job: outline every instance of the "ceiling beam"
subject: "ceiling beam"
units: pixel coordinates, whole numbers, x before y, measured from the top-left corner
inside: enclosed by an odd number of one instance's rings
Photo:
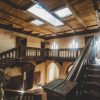
[[[23,10],[27,10],[29,8],[35,4],[30,0],[30,3],[23,7],[20,7],[16,5],[9,0],[0,0],[11,6],[14,8]]]
[[[7,14],[7,15],[15,17],[21,20],[27,21],[19,17],[15,16],[15,15],[8,12],[0,9],[0,12]]]
[[[23,7],[23,10],[26,10],[34,5],[34,3],[30,0],[30,3]]]
[[[100,9],[98,8],[98,4],[100,1],[96,0],[93,0],[93,4],[96,17],[99,30],[100,28],[100,17],[99,13]]]
[[[63,35],[53,36],[47,37],[44,39],[48,40],[58,38],[70,37],[80,35],[85,35],[94,33],[99,32],[99,29],[92,29],[90,30],[85,30],[80,32],[68,33],[63,33]]]
[[[34,4],[37,3],[41,4],[41,6],[50,12],[49,8],[42,2],[44,1],[38,0],[31,0]],[[75,32],[75,30],[67,23],[66,22],[66,26],[70,28],[71,31]],[[53,15],[53,16],[57,17],[54,15]],[[55,32],[54,34],[56,34]],[[49,29],[49,31],[50,31],[50,30]]]
[[[66,5],[71,11],[76,18],[85,29],[86,29],[86,26],[82,19],[80,17],[75,10],[68,1],[69,0],[65,0]]]
[[[0,28],[8,30],[22,34],[31,36],[39,38],[44,38],[42,37],[41,37],[36,34],[34,34],[30,31],[31,32],[27,31],[24,31],[23,28],[15,28],[9,25],[1,24],[0,22]]]
[[[37,27],[39,26],[32,25],[32,26],[34,29],[35,32],[36,30],[37,32],[45,34],[46,33],[44,33],[39,30],[40,29],[44,30],[50,32],[52,31],[45,29],[41,28],[43,27]],[[24,27],[20,24],[10,21],[9,20],[9,19],[3,17],[1,18],[0,19],[5,20],[13,24],[19,25],[20,26],[24,28],[28,28],[29,27]],[[2,12],[3,14],[9,17],[12,17],[17,20],[22,21],[20,20],[22,19],[20,19],[10,15],[11,14],[7,14],[4,12]],[[25,22],[23,23],[27,23],[28,25],[29,22],[24,21],[25,20],[21,20],[23,21]],[[37,29],[34,28],[39,28],[39,29]]]
[[[11,2],[9,1],[11,0],[0,0],[0,1],[4,2],[9,5],[13,7],[14,8],[18,9],[22,9],[22,8],[18,6]]]

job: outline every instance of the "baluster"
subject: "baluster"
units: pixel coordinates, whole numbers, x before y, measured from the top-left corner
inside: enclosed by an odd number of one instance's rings
[[[51,55],[53,58],[53,48],[51,51]]]
[[[40,48],[38,51],[38,55],[39,57]]]
[[[66,57],[66,48],[65,50],[65,59]]]
[[[66,57],[66,48],[65,50],[65,59]]]
[[[32,56],[32,49],[30,49],[30,56]]]
[[[0,57],[0,65],[2,64],[1,55]],[[1,67],[2,66],[0,66],[0,67]]]
[[[72,50],[71,49],[69,50],[70,54],[70,58],[72,58]]]
[[[64,50],[62,50],[62,57],[64,57]]]
[[[37,57],[38,55],[38,48],[37,50]]]
[[[54,58],[54,48],[52,51],[52,55]]]
[[[62,51],[60,49],[60,57],[62,57]]]
[[[50,48],[50,58],[52,55],[52,50]]]
[[[37,56],[37,48],[36,50],[36,58]]]
[[[13,60],[15,57],[15,51],[12,52],[13,56]]]
[[[74,58],[74,50],[75,49],[71,50],[72,54],[72,58]]]
[[[78,51],[80,50],[77,50],[76,53],[76,59],[78,56]]]
[[[32,48],[32,56],[34,56],[34,50]]]
[[[68,58],[70,58],[69,55],[69,49],[68,52]]]
[[[71,53],[69,49],[69,58],[71,58]]]
[[[20,94],[18,94],[18,100],[20,100]]]
[[[26,93],[26,100],[28,100],[28,95]]]
[[[18,58],[18,48],[16,48],[15,51],[15,58]]]
[[[58,58],[60,55],[59,54],[60,50],[58,50]]]
[[[39,48],[38,55],[39,57],[40,55],[40,50]],[[44,57],[44,52],[43,55]]]
[[[27,47],[27,56],[29,56],[29,52]]]
[[[28,49],[26,47],[26,58],[28,55]]]
[[[76,53],[77,51],[75,49],[74,54],[74,58],[76,58]]]
[[[26,94],[23,94],[22,99],[22,100],[26,100],[25,95]]]
[[[64,54],[64,49],[63,52],[63,59],[65,55]]]
[[[31,55],[31,49],[29,49],[29,58]]]
[[[39,56],[39,48],[37,51],[37,56]]]

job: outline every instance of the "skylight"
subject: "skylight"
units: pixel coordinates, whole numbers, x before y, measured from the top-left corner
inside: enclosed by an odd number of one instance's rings
[[[32,23],[38,26],[43,25],[45,23],[39,20],[35,20],[30,23]]]
[[[38,4],[35,4],[35,5],[28,9],[28,11],[37,16],[38,17],[40,17],[42,19],[55,26],[60,26],[65,24],[51,14]]]
[[[58,17],[62,18],[67,17],[71,15],[72,15],[72,13],[69,8],[65,8],[58,10],[54,12]]]

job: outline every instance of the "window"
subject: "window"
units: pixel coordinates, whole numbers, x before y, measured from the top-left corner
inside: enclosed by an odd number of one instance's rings
[[[51,63],[48,67],[48,82],[50,82],[58,78],[59,78],[59,71],[58,67],[55,63]]]
[[[98,52],[100,50],[99,46],[100,48],[100,39],[97,39],[96,44],[96,48]]]
[[[62,18],[67,17],[71,15],[72,15],[72,13],[69,8],[65,8],[61,9],[53,12],[59,17]]]
[[[40,18],[55,26],[59,26],[64,25],[64,23],[55,17],[51,14],[38,4],[35,4],[35,5],[28,9],[28,11]]]
[[[69,46],[69,48],[78,48],[78,44],[74,39]]]
[[[43,25],[45,23],[39,20],[35,20],[30,23],[32,23],[38,26]]]
[[[51,46],[51,49],[58,49],[58,45],[54,42]]]

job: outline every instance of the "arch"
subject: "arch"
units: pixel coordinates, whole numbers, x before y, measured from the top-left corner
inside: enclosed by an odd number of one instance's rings
[[[56,65],[58,64],[56,64],[53,62],[49,64],[47,70],[47,82],[50,82],[60,77],[59,76],[60,71],[58,66]]]

